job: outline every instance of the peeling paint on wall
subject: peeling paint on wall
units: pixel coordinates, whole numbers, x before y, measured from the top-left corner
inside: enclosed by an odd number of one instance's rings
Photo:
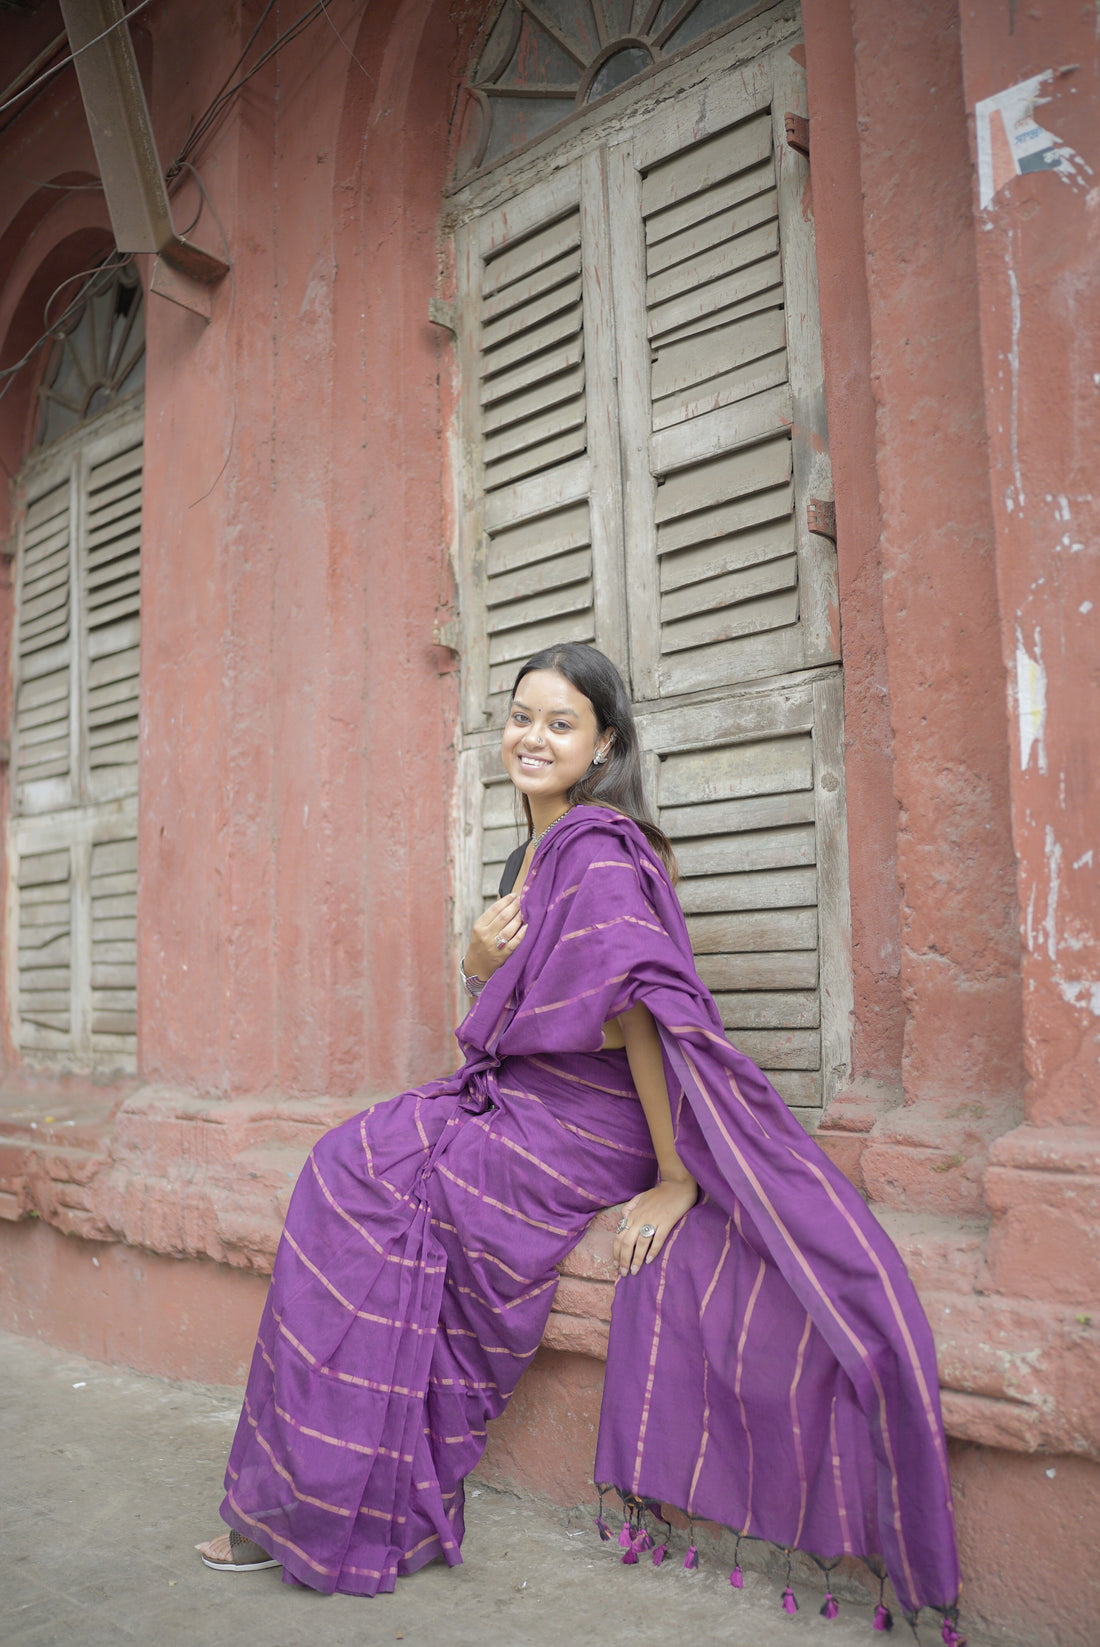
[[[1028,770],[1034,748],[1039,772],[1045,774],[1047,770],[1045,741],[1046,703],[1046,674],[1042,659],[1039,633],[1035,631],[1035,657],[1029,655],[1018,628],[1016,658],[1016,692],[1020,742],[1020,756],[1021,770]]]
[[[997,192],[1015,177],[1029,171],[1051,171],[1076,188],[1085,189],[1093,170],[1074,149],[1036,122],[1034,115],[1035,106],[1050,99],[1040,95],[1043,87],[1055,77],[1055,70],[1049,70],[975,103],[980,209],[987,209]]]
[[[1056,839],[1053,828],[1048,824],[1045,830],[1045,855],[1049,871],[1049,885],[1046,917],[1042,928],[1045,932],[1048,957],[1053,961],[1057,960],[1058,943],[1057,930],[1057,907],[1060,891],[1062,848]]]
[[[1073,981],[1058,979],[1059,989],[1064,999],[1071,1005],[1087,1007],[1093,1015],[1100,1017],[1100,983],[1085,980]]]

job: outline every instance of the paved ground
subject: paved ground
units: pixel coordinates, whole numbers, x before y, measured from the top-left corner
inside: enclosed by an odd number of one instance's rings
[[[799,1586],[800,1613],[790,1618],[779,1609],[779,1587],[763,1574],[749,1573],[742,1593],[731,1591],[725,1570],[684,1571],[680,1561],[624,1567],[614,1546],[599,1544],[587,1519],[471,1484],[464,1565],[451,1571],[437,1565],[399,1583],[397,1594],[372,1600],[319,1595],[282,1585],[278,1571],[230,1577],[207,1572],[193,1546],[217,1530],[221,1476],[238,1409],[234,1391],[177,1384],[120,1371],[44,1348],[34,1341],[0,1333],[0,1480],[0,1642],[5,1647],[121,1647],[138,1640],[156,1647],[255,1647],[375,1647],[399,1641],[417,1647],[601,1647],[719,1647],[868,1647],[884,1638],[871,1632],[871,1609],[846,1605],[833,1622],[818,1616],[822,1595]],[[925,1626],[920,1641],[934,1647],[940,1633]],[[901,1619],[892,1640],[911,1640]]]

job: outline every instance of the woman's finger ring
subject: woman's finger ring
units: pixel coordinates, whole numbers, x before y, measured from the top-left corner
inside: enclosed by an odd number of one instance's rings
[[[641,1226],[638,1233],[641,1238],[652,1238],[656,1233],[656,1229],[652,1224],[646,1223]]]
[[[628,1219],[624,1216],[617,1227],[616,1233],[622,1233],[629,1227],[628,1223]]]
[[[503,933],[497,937],[495,946],[498,951],[503,949],[506,945],[507,941]]]

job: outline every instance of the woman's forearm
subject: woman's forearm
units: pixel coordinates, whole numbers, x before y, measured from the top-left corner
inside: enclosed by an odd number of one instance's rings
[[[673,1124],[659,1033],[653,1018],[644,1004],[639,1003],[620,1015],[618,1021],[622,1029],[629,1066],[649,1128],[661,1178],[666,1181],[686,1181],[692,1178],[675,1149]]]

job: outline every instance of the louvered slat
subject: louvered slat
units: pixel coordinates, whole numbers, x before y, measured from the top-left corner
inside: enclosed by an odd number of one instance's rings
[[[759,1063],[788,1102],[812,1107],[821,1104],[820,1006],[818,980],[817,850],[814,816],[812,735],[805,732],[667,753],[660,762],[658,785],[659,816],[673,842],[681,874],[679,891],[700,976],[715,995],[724,1024],[736,1045]]]
[[[18,924],[17,972],[18,976],[18,1041],[25,1050],[68,1050],[72,1026],[71,973],[72,952],[71,871],[70,851],[66,849],[21,855],[17,874]]]
[[[586,400],[583,355],[583,310],[580,212],[576,210],[486,258],[481,285],[479,364],[483,474],[487,492],[572,459],[586,450]]]
[[[799,615],[798,567],[794,531],[790,438],[785,433],[669,475],[658,491],[656,509],[663,675],[669,689],[686,690],[737,668],[739,647],[742,674],[762,673],[769,646],[776,653],[775,669],[791,665],[788,657],[772,643],[771,631],[787,631],[788,643],[795,636]]]
[[[83,625],[87,658],[86,744],[89,779],[94,795],[137,784],[139,693],[140,559],[142,446],[137,442],[88,470],[85,491],[85,526],[82,561]]]
[[[19,802],[28,800],[28,788],[45,780],[66,780],[71,772],[70,484],[67,476],[28,502],[22,538],[15,717],[15,775]]]
[[[95,843],[92,847],[90,881],[92,946],[91,963],[91,1034],[93,1051],[135,1052],[136,1046],[137,1006],[136,942],[137,938],[137,842],[133,838]]]
[[[495,718],[503,718],[505,699],[519,665],[541,647],[561,639],[592,641],[595,633],[593,585],[588,503],[584,499],[563,508],[531,517],[492,533],[486,556],[485,602],[488,643],[490,707]]]

